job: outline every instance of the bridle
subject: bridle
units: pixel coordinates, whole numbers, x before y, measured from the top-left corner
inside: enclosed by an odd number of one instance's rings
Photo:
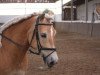
[[[46,56],[42,56],[44,61],[45,61],[47,57],[51,55],[52,53],[56,51],[56,48],[46,48],[41,45],[39,36],[38,27],[39,25],[43,25],[50,26],[54,24],[52,23],[48,24],[40,23],[39,24],[40,16],[38,16],[36,21],[35,28],[33,31],[33,34],[30,42],[29,45],[30,48],[29,48],[30,53],[38,55],[40,55],[42,50],[43,50],[47,51],[45,50],[52,51],[51,53]],[[0,36],[4,37],[6,39],[10,42],[16,45],[16,47],[20,49],[21,48],[25,47],[25,45],[21,45],[17,43],[11,39],[1,33],[0,32]],[[34,38],[34,37],[36,33],[36,39],[38,52],[35,52],[30,49],[31,48],[34,49],[31,44],[32,44],[32,42]]]
[[[39,34],[38,27],[39,25],[43,25],[50,26],[54,24],[52,23],[47,24],[41,23],[39,23],[40,19],[40,16],[38,16],[36,22],[35,26],[31,40],[29,45],[30,45],[29,47],[33,49],[34,49],[31,45],[34,38],[34,37],[36,33],[36,39],[38,52],[34,52],[30,49],[29,48],[30,53],[38,55],[42,54],[41,53],[41,51],[46,50],[44,51],[48,50],[46,51],[53,51],[51,53],[46,56],[43,55],[43,60],[47,60],[45,59],[52,54],[52,53],[56,51],[56,48],[51,48],[43,47],[40,42]]]

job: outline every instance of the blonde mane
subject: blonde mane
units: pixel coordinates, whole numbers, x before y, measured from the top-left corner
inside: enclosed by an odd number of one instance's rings
[[[27,19],[33,16],[33,15],[36,16],[42,15],[41,16],[49,19],[53,19],[53,14],[49,13],[44,13],[44,16],[42,12],[42,14],[40,13],[33,13],[35,14],[30,14],[26,15],[18,16],[8,21],[0,27],[0,34],[3,34],[2,33],[3,31],[9,27],[25,19]],[[2,36],[0,35],[0,47],[2,47],[2,43],[1,42]]]
[[[0,33],[1,33],[7,28],[15,24],[16,23],[17,23],[25,19],[27,19],[35,14],[28,14],[30,15],[26,15],[18,16],[10,20],[9,20],[0,27]]]
[[[25,19],[27,19],[33,16],[34,15],[36,14],[30,14],[26,15],[18,16],[8,21],[0,27],[0,34],[3,34],[2,33],[3,31],[9,27]],[[0,47],[2,47],[2,42],[1,44],[2,36],[0,35]]]

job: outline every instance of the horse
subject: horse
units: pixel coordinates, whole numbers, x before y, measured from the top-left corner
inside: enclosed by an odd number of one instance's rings
[[[51,23],[50,18],[46,17],[45,14],[41,14],[37,15],[31,14],[31,15],[24,18],[18,19],[20,18],[15,18],[15,20],[10,21],[3,26],[0,27],[0,28],[2,32],[0,32],[0,37],[2,37],[1,42],[0,55],[0,75],[25,75],[25,73],[28,67],[28,64],[27,51],[29,51],[34,54],[40,55],[43,59],[45,63],[48,67],[52,67],[54,65],[58,62],[58,58],[55,45],[55,39],[56,31],[53,25],[53,23]],[[33,52],[34,50],[38,50],[38,52]],[[16,20],[18,21],[15,21]]]

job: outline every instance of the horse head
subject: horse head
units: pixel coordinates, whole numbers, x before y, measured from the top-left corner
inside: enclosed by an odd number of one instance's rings
[[[54,23],[51,23],[52,18],[51,18],[49,14],[43,14],[39,15],[40,16],[36,19],[36,23],[34,27],[30,29],[29,34],[29,41],[30,45],[31,49],[30,47],[31,51],[33,49],[38,49],[38,53],[37,54],[40,54],[43,58],[44,62],[49,66],[47,67],[52,67],[53,65],[57,63],[58,59],[57,52],[56,51],[55,42],[54,44],[55,40],[56,31],[53,24]],[[37,53],[33,53],[35,54]]]
[[[56,51],[55,42],[54,44],[56,31],[53,24],[52,22],[51,24],[51,20],[53,20],[50,14],[46,13],[44,13],[39,15],[38,16],[33,14],[17,17],[9,21],[2,26],[0,28],[0,42],[2,47],[0,49],[0,67],[0,75],[24,75],[27,68],[28,63],[27,62],[27,52],[28,50],[34,54],[40,55],[42,56],[45,63],[50,67],[57,63],[58,59],[58,57]],[[33,49],[37,49],[39,51],[37,52],[33,52]]]

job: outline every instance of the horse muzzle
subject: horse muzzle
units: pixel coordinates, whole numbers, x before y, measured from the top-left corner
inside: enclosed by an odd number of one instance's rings
[[[56,63],[57,65],[58,59],[58,57],[55,51],[54,53],[53,53],[47,57],[45,56],[43,56],[44,63],[50,68],[54,66]]]

